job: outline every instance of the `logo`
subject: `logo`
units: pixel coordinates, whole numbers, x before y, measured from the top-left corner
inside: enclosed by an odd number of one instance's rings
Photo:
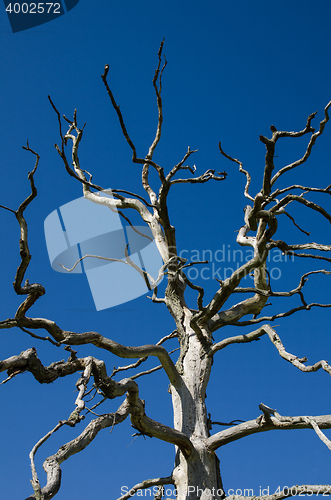
[[[150,288],[155,287],[158,283],[157,279],[163,263],[148,226],[137,226],[123,225],[120,216],[116,210],[92,202],[81,197],[62,206],[48,215],[44,222],[44,227],[46,243],[51,266],[55,271],[67,274],[85,273],[97,312],[132,300],[148,292],[146,280],[148,275]],[[113,198],[110,190],[102,191],[102,196]]]
[[[56,19],[73,9],[78,4],[79,0],[65,0],[57,2],[25,2],[21,1],[15,2],[10,2],[4,0],[5,9],[7,13],[13,33],[19,32],[24,30],[29,29]]]

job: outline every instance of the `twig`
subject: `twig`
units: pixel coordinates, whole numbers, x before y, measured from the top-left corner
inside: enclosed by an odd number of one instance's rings
[[[254,202],[254,199],[248,192],[251,181],[251,177],[248,171],[244,169],[243,168],[242,162],[230,156],[224,152],[221,146],[221,142],[219,142],[219,149],[222,155],[226,158],[238,164],[239,166],[239,171],[243,173],[246,177],[246,185],[244,191],[244,196]]]

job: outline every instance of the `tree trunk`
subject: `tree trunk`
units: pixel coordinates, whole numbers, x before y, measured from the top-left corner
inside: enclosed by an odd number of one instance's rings
[[[183,453],[177,450],[176,460],[173,475],[177,492],[177,500],[217,500],[224,497],[219,469],[219,460],[215,453],[207,449],[206,440],[209,435],[207,412],[205,403],[206,391],[212,364],[212,358],[207,356],[205,348],[198,339],[196,334],[190,325],[191,313],[181,301],[181,313],[180,324],[178,320],[178,315],[174,313],[174,308],[169,308],[176,320],[178,330],[181,343],[181,355],[178,362],[178,368],[182,377],[182,384],[178,387],[171,387],[174,415],[174,428],[184,433],[193,444],[194,450],[189,457],[184,457]]]

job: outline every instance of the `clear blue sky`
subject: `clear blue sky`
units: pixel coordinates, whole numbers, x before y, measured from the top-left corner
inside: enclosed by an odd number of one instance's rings
[[[175,328],[166,310],[142,297],[121,306],[96,312],[85,276],[65,276],[50,269],[42,225],[46,217],[58,207],[82,195],[76,180],[68,177],[53,145],[59,141],[57,119],[46,98],[49,93],[61,112],[70,117],[77,107],[79,124],[87,123],[80,153],[82,167],[93,173],[94,182],[105,187],[122,188],[142,193],[139,167],[130,163],[131,151],[123,138],[100,77],[106,63],[110,65],[109,80],[139,155],[145,155],[154,136],[157,116],[152,83],[160,41],[165,37],[164,49],[168,62],[163,81],[164,133],[155,158],[166,170],[183,158],[188,146],[199,151],[192,160],[202,174],[208,167],[229,172],[226,182],[196,186],[175,186],[169,200],[180,249],[192,251],[235,249],[236,232],[243,223],[245,177],[218,153],[219,140],[228,153],[240,159],[253,177],[251,193],[255,194],[261,187],[265,151],[258,135],[268,135],[271,123],[279,129],[302,130],[310,113],[319,110],[316,125],[331,97],[330,34],[331,6],[329,0],[254,1],[139,1],[112,2],[80,0],[77,6],[59,19],[32,29],[13,34],[3,6],[0,15],[1,57],[1,204],[16,209],[29,192],[27,173],[33,168],[34,158],[21,148],[27,141],[42,156],[35,179],[39,195],[27,211],[32,261],[26,277],[45,286],[47,294],[30,310],[31,314],[55,320],[62,328],[78,331],[96,330],[128,346],[155,342]],[[327,373],[303,374],[281,359],[266,337],[251,345],[231,346],[217,355],[206,402],[214,420],[250,419],[258,417],[260,401],[287,415],[330,413],[330,381]],[[17,500],[31,494],[29,452],[35,443],[74,409],[76,375],[41,387],[30,374],[24,374],[1,386],[1,497]],[[128,422],[110,431],[106,430],[83,452],[62,463],[62,487],[56,499],[117,499],[122,485],[132,486],[146,478],[169,475],[173,466],[173,447],[152,439],[134,438]],[[261,434],[247,438],[218,450],[225,489],[265,488],[307,483],[313,484],[329,482],[331,454],[312,431]],[[313,362],[330,358],[329,310],[300,313],[281,322],[277,330],[288,350]],[[20,302],[11,286],[19,260],[18,248],[19,230],[14,215],[0,210],[2,264],[0,318],[13,317]],[[311,161],[295,173],[290,173],[284,182],[325,187],[330,183],[330,152],[331,124],[317,143]],[[158,372],[153,378],[139,381],[149,417],[172,425],[170,397],[165,376]],[[34,345],[44,365],[66,357],[65,351],[37,341],[17,330],[1,331],[1,360]],[[83,430],[82,423],[74,429],[62,429],[38,451],[36,460],[42,485],[45,479],[40,466],[45,458]],[[306,230],[312,230],[311,240],[330,243],[328,223],[294,207],[293,212]],[[287,141],[279,146],[277,167],[302,155],[306,140]],[[331,303],[328,280],[311,280],[309,298]],[[299,276],[296,262],[281,270],[284,283],[275,285],[279,291],[297,285]],[[90,354],[105,359],[109,373],[118,362],[113,356],[90,347],[78,348],[78,356]],[[280,237],[292,237],[292,242],[305,241],[302,234],[285,220]],[[208,298],[218,285],[211,280],[205,280]],[[218,339],[235,333],[231,328],[214,336]],[[108,403],[108,412],[117,409],[116,401]],[[155,394],[157,383],[162,389],[162,395]],[[315,284],[322,285],[322,295]],[[330,209],[329,199],[323,204]]]

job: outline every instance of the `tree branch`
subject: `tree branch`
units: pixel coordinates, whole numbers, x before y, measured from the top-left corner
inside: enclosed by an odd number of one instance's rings
[[[117,373],[121,371],[123,371],[137,367],[148,359],[146,356],[145,358],[141,358],[135,363],[126,366],[114,368],[112,373],[112,377]],[[170,334],[165,336],[156,343],[156,345],[161,345],[166,341],[170,339],[175,338],[179,335],[177,335],[177,330],[175,330]]]
[[[33,347],[24,351],[19,355],[13,356],[4,360],[0,361],[0,372],[7,371],[8,376],[12,377],[24,372],[29,371],[39,383],[52,383],[58,378],[73,374],[80,370],[85,370],[86,360],[85,358],[77,358],[72,354],[66,362],[64,360],[53,363],[47,367],[44,366],[38,358],[36,349]]]
[[[242,162],[226,154],[223,150],[221,146],[221,142],[219,142],[219,149],[222,155],[231,161],[236,162],[239,166],[239,171],[243,173],[246,177],[246,185],[244,191],[244,193],[245,197],[254,202],[254,199],[248,192],[251,181],[251,177],[249,173],[249,172],[244,169],[243,168]]]
[[[302,158],[286,166],[281,169],[275,174],[271,180],[271,186],[275,183],[280,176],[286,172],[302,164],[307,160],[311,153],[313,147],[317,138],[322,134],[325,126],[329,118],[328,114],[328,110],[331,105],[331,101],[325,106],[324,113],[325,117],[320,123],[318,132],[312,133],[311,137],[305,153]],[[305,133],[314,132],[314,129],[311,128],[310,123],[312,119],[317,113],[313,113],[313,114],[309,116],[305,130],[300,133],[286,132],[277,132],[277,137],[299,137]]]
[[[108,84],[107,80],[107,76],[109,69],[109,65],[105,65],[104,73],[101,76],[102,79],[107,91],[114,109],[116,111],[121,128],[123,134],[132,151],[132,162],[144,165],[147,164],[155,168],[158,173],[162,176],[162,168],[153,161],[146,157],[145,159],[137,157],[136,149],[129,135],[125,125],[122,113],[119,107],[116,102],[113,94]]]
[[[313,372],[318,371],[321,367],[325,371],[331,375],[331,366],[324,360],[319,361],[313,365],[307,366],[302,363],[307,361],[307,357],[299,358],[294,355],[287,352],[280,338],[276,332],[267,324],[266,334],[267,333],[271,341],[278,351],[281,357],[292,364],[303,372]]]
[[[126,399],[116,412],[101,416],[91,421],[80,435],[76,438],[62,446],[60,448],[57,453],[47,458],[44,463],[43,467],[47,475],[47,485],[41,489],[42,500],[49,500],[54,497],[60,488],[61,480],[61,470],[60,465],[71,456],[85,449],[93,440],[102,429],[119,424],[120,423],[125,420],[129,413],[129,406]],[[36,500],[36,495],[31,495],[25,500]]]
[[[195,164],[193,167],[185,166],[184,167],[184,162],[193,154],[197,152],[199,150],[191,150],[189,146],[187,152],[181,161],[173,167],[169,173],[166,177],[166,182],[170,182],[171,180],[174,176],[179,170],[189,170],[193,175],[196,170]]]
[[[322,441],[327,446],[330,451],[331,449],[331,442],[320,429],[316,423],[313,419],[313,418],[306,416],[307,417],[303,417],[304,421],[305,421],[310,424],[315,431],[318,436]]]
[[[292,190],[295,189],[299,189],[303,191],[325,193],[331,195],[331,185],[327,186],[325,189],[319,188],[306,187],[301,185],[296,184],[285,188],[276,190],[272,193],[270,194],[269,199],[270,200],[276,199],[279,195]]]
[[[167,374],[171,383],[175,386],[182,383],[181,378],[177,370],[166,349],[160,345],[147,345],[135,347],[124,346],[107,338],[96,332],[75,333],[63,330],[54,322],[50,320],[42,318],[25,318],[21,318],[22,326],[35,329],[44,329],[49,332],[56,341],[62,344],[73,345],[77,345],[92,344],[100,348],[108,351],[119,357],[126,358],[143,358],[147,356],[157,356]],[[0,323],[0,328],[9,328],[18,326],[17,321],[12,319],[8,319]]]
[[[161,136],[162,126],[163,121],[161,92],[162,90],[162,78],[163,72],[167,64],[166,58],[162,69],[161,67],[162,53],[164,42],[164,38],[160,45],[158,53],[158,63],[153,80],[153,85],[155,90],[157,102],[158,114],[158,123],[155,137],[153,142],[149,149],[148,156],[147,154],[147,159],[152,159],[155,149],[160,140]]]
[[[20,226],[21,234],[19,243],[20,249],[21,262],[17,270],[13,284],[15,292],[19,295],[30,295],[30,298],[35,302],[39,297],[45,293],[45,289],[41,285],[36,283],[30,285],[27,279],[24,286],[22,286],[22,282],[31,259],[31,256],[28,245],[28,230],[26,221],[23,214],[25,210],[37,195],[37,190],[34,181],[34,175],[38,166],[40,156],[29,147],[29,143],[27,141],[27,146],[22,148],[36,156],[36,160],[35,165],[32,171],[28,173],[28,178],[30,182],[31,190],[31,194],[23,201],[15,212],[16,218]],[[34,298],[32,299],[31,294]]]
[[[252,319],[247,321],[233,321],[226,324],[234,326],[250,326],[266,321],[270,322],[280,318],[287,317],[297,312],[304,310],[308,311],[313,307],[327,308],[331,307],[331,303],[327,304],[315,303],[311,303],[296,307],[282,313],[279,313],[272,316],[265,316],[257,318]],[[213,324],[213,331],[223,325],[218,325],[216,321]]]
[[[263,325],[258,329],[254,331],[244,335],[239,335],[227,338],[223,340],[212,345],[208,354],[209,356],[213,356],[216,352],[223,349],[229,345],[237,343],[246,343],[259,340],[259,338],[266,334],[269,329],[271,329],[270,325]]]
[[[214,451],[218,448],[232,442],[252,434],[274,430],[283,430],[306,429],[311,428],[310,422],[306,422],[303,416],[289,417],[281,417],[274,409],[272,412],[267,418],[262,415],[258,418],[221,431],[208,438],[206,442],[208,449]],[[331,415],[321,415],[317,416],[311,417],[319,428],[324,429],[331,429]]]
[[[76,383],[79,393],[76,402],[76,408],[69,417],[67,424],[75,426],[82,418],[79,414],[86,407],[83,398],[86,392],[87,383],[92,372],[96,384],[107,397],[112,399],[127,393],[126,399],[117,412],[101,416],[89,423],[80,436],[61,447],[57,453],[44,461],[44,469],[47,474],[47,484],[41,491],[41,500],[46,500],[52,498],[60,488],[61,473],[60,464],[74,454],[84,449],[95,437],[102,428],[113,426],[121,422],[130,414],[132,423],[140,432],[177,445],[186,457],[191,453],[193,447],[189,439],[181,432],[164,425],[149,418],[145,413],[145,407],[139,396],[138,385],[131,379],[124,379],[119,382],[112,381],[107,375],[104,362],[88,356],[83,361],[85,366],[83,375]],[[39,495],[36,475],[33,468],[35,490]],[[40,441],[38,447],[51,435],[53,431]],[[1,369],[6,369],[8,364],[4,363]],[[38,498],[32,495],[28,500]]]
[[[318,205],[302,197],[303,193],[300,196],[296,195],[290,195],[292,194],[287,195],[280,201],[270,209],[270,213],[275,213],[280,208],[286,205],[292,201],[296,201],[302,204],[303,204],[309,208],[314,210],[320,213],[324,217],[331,223],[331,216],[328,212]]]
[[[197,177],[178,179],[173,179],[170,183],[171,185],[181,183],[204,183],[210,180],[212,180],[221,181],[226,179],[227,174],[225,171],[221,172],[217,172],[217,175],[215,175],[215,169],[210,169],[206,171],[201,175]]]

